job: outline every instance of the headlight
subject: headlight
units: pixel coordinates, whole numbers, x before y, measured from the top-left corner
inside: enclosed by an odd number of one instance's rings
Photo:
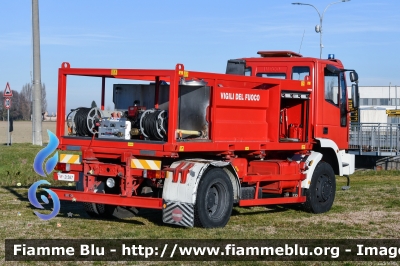
[[[109,188],[113,188],[115,185],[115,180],[112,178],[108,178],[106,182],[106,184]]]

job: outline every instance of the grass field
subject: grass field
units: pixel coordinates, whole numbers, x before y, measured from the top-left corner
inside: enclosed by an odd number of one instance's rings
[[[336,197],[332,210],[328,213],[317,215],[307,213],[294,206],[278,206],[243,208],[235,207],[230,220],[226,227],[216,229],[186,228],[167,225],[162,223],[160,211],[140,211],[141,216],[122,220],[103,220],[89,217],[82,209],[81,203],[62,202],[59,215],[53,219],[48,221],[41,220],[33,213],[35,209],[30,204],[27,198],[27,190],[32,183],[42,178],[34,172],[32,166],[35,155],[42,148],[28,144],[16,144],[9,147],[0,149],[0,234],[2,241],[0,247],[0,257],[3,263],[10,265],[21,265],[15,262],[4,262],[4,239],[8,238],[37,239],[77,239],[81,238],[122,239],[378,239],[383,238],[398,239],[400,235],[400,171],[370,171],[358,172],[351,177],[351,190],[344,191],[340,189],[345,183],[345,178],[337,177],[337,188]],[[277,263],[272,264],[283,265],[321,265],[322,262],[302,263],[297,262]],[[65,265],[61,262],[41,263],[27,261],[26,265]],[[61,185],[52,181],[52,177],[47,178],[54,186]],[[96,265],[109,265],[109,262],[97,262]],[[244,262],[228,262],[233,265],[242,265]],[[72,218],[68,218],[67,212],[73,212]],[[155,265],[160,263],[150,262],[146,265]],[[173,263],[164,263],[164,265],[176,265]],[[255,265],[254,261],[245,265]],[[197,263],[178,263],[188,265]],[[76,265],[73,261],[67,265]],[[260,266],[266,264],[259,261]],[[228,263],[212,263],[222,265]],[[143,264],[132,262],[128,264]],[[91,263],[80,263],[90,265]]]

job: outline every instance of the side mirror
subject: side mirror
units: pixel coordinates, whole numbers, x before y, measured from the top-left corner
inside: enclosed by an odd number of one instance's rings
[[[353,104],[353,108],[355,109],[359,107],[359,93],[358,84],[352,84],[352,88],[351,93]],[[353,73],[352,71],[351,73]]]
[[[357,82],[358,80],[358,76],[357,72],[353,71],[351,72],[350,73],[350,78],[351,82]]]

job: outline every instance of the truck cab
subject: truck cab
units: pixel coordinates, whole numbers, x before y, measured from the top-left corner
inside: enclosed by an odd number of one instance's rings
[[[289,100],[282,97],[281,102],[282,121],[280,131],[281,136],[286,136],[297,139],[299,129],[302,133],[302,136],[308,136],[315,140],[321,140],[326,143],[330,142],[335,150],[344,150],[348,149],[349,143],[349,119],[348,96],[345,71],[351,71],[351,81],[356,83],[352,88],[353,99],[358,97],[357,74],[354,70],[350,70],[344,69],[342,62],[330,54],[328,59],[320,59],[308,57],[303,57],[301,54],[289,51],[258,51],[259,57],[255,57],[236,59],[228,61],[226,73],[231,74],[269,78],[281,79],[298,80],[305,86],[310,93],[310,107],[303,109],[298,106],[303,101],[294,93],[293,97],[298,98],[297,101]],[[333,167],[336,174],[339,174],[340,167]],[[307,123],[310,123],[311,128],[311,132],[307,132]],[[326,161],[332,156],[325,156]],[[300,128],[295,131],[294,125]],[[302,124],[303,120],[306,124]]]

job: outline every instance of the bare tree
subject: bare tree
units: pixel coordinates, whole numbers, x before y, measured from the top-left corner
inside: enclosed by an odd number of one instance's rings
[[[13,97],[11,98],[10,117],[11,117],[15,120],[22,120],[23,118],[23,112],[24,106],[23,101],[21,96],[18,92],[13,90],[12,93],[13,93]]]
[[[18,99],[13,99],[13,101],[15,100],[18,105],[18,109],[19,111],[14,114],[18,115],[18,119],[29,120],[31,119],[32,109],[32,93],[33,87],[31,83],[28,83],[23,86],[21,91],[18,95]],[[47,107],[46,92],[45,84],[42,84],[42,107],[41,109],[42,113],[43,113],[47,111]],[[17,117],[14,118],[17,119]]]
[[[24,85],[19,93],[13,89],[13,96],[11,100],[10,116],[12,116],[14,120],[30,120],[32,112],[32,84],[28,83]],[[42,110],[46,110],[47,108],[45,85],[43,83],[42,88]],[[1,104],[0,105],[0,112],[1,120],[7,120],[7,111],[4,107],[4,104]],[[0,99],[1,103],[3,103],[4,99],[2,94],[0,94]]]
[[[22,106],[20,107],[24,110],[22,112],[24,121],[25,120],[30,120],[30,119],[32,112],[32,84],[28,83],[24,85],[20,93]]]
[[[7,112],[4,106],[4,100],[3,93],[0,93],[0,113],[3,121],[7,119]]]
[[[10,115],[14,120],[19,120],[23,119],[22,115],[21,104],[21,98],[20,94],[16,91],[12,90],[13,97],[11,99]],[[2,120],[6,120],[7,118],[7,110],[4,106],[4,98],[2,94],[0,94],[1,107],[0,108],[0,115],[2,116]]]
[[[20,93],[24,96],[26,100],[31,102],[32,100],[32,84],[30,83],[25,84],[22,88],[22,89]]]

